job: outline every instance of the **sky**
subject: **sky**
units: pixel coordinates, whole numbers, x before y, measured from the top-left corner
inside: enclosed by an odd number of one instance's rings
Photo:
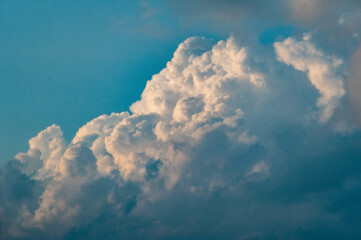
[[[357,0],[273,0],[265,1],[235,0],[73,1],[3,1],[0,7],[0,239],[223,239],[361,239],[361,213],[361,2]]]
[[[192,35],[210,36],[218,39],[223,35],[204,31],[195,26],[180,26],[179,19],[171,15],[161,2],[129,1],[101,1],[34,1],[30,2],[18,1],[0,1],[1,56],[0,54],[1,69],[0,94],[1,128],[0,145],[1,163],[11,159],[19,150],[26,151],[28,140],[45,127],[54,123],[61,125],[67,140],[71,140],[77,129],[94,117],[115,112],[127,111],[130,104],[138,99],[147,80],[162,69],[170,58],[180,42]]]

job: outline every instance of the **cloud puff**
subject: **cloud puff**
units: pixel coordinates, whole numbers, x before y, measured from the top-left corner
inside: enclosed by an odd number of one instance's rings
[[[50,175],[54,175],[55,173],[59,171],[59,160],[63,154],[66,148],[66,144],[65,140],[62,135],[62,132],[59,126],[53,125],[45,130],[39,133],[36,137],[32,138],[29,142],[29,149],[27,153],[19,153],[15,158],[22,162],[26,167],[25,172],[30,175],[34,174],[38,174],[40,178]],[[39,168],[41,170],[38,172]]]
[[[320,122],[326,122],[332,115],[334,110],[338,103],[340,98],[345,94],[341,77],[336,75],[336,69],[342,62],[341,60],[334,57],[326,56],[314,47],[314,46],[310,41],[310,35],[305,35],[302,41],[297,41],[293,38],[289,38],[281,42],[274,43],[274,45],[278,60],[292,66],[297,70],[307,72],[308,77],[313,86],[320,92],[321,96],[318,100],[317,105],[323,108],[322,112],[320,115]]]
[[[241,238],[246,239],[303,238],[316,233],[322,238],[340,234],[344,236],[358,236],[354,227],[347,225],[348,221],[340,221],[342,217],[353,219],[358,224],[361,220],[353,210],[358,207],[353,201],[360,192],[359,180],[361,167],[357,160],[361,155],[357,141],[360,134],[356,132],[344,137],[334,130],[331,117],[344,93],[341,79],[334,70],[342,63],[337,58],[328,56],[316,48],[307,37],[299,41],[289,38],[272,46],[244,46],[234,37],[216,43],[201,37],[192,37],[180,44],[167,66],[147,83],[140,99],[130,107],[131,111],[100,116],[80,128],[71,142],[67,145],[59,127],[55,125],[49,127],[30,140],[28,153],[19,153],[9,165],[1,170],[0,177],[5,180],[0,183],[2,192],[0,212],[1,233],[5,238],[100,239],[116,239],[120,237],[135,239],[204,238]],[[322,96],[317,100],[304,93],[292,99],[290,92],[278,89],[293,89],[295,84],[306,83],[289,77],[305,78],[306,74],[297,71],[306,72],[309,80]],[[320,119],[324,124],[304,120],[316,103],[321,110]],[[19,195],[16,191],[21,183],[28,190]],[[304,89],[312,91],[314,87],[303,84]],[[338,201],[351,201],[345,206],[341,206]],[[319,232],[315,226],[322,226],[323,232]],[[284,63],[295,67],[290,70]],[[334,195],[335,201],[329,200]]]

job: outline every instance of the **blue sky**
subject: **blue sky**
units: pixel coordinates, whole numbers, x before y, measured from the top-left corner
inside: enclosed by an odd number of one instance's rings
[[[288,239],[361,239],[361,71],[361,4],[359,0],[286,0],[252,1],[248,0],[62,1],[0,1],[0,239],[11,240],[53,239],[57,240],[96,239],[245,239],[249,240]]]
[[[179,18],[170,14],[169,10],[156,1],[152,2],[132,1],[34,1],[30,2],[18,1],[0,1],[0,9],[1,53],[0,57],[1,67],[0,95],[1,127],[0,148],[1,162],[9,160],[20,150],[25,151],[28,139],[45,127],[54,123],[61,125],[67,139],[71,140],[78,128],[96,116],[128,110],[130,104],[139,98],[147,80],[154,74],[159,72],[171,58],[179,43],[188,37],[195,35],[206,36],[218,39],[223,35],[202,30],[198,26],[181,24]]]
[[[207,19],[207,12],[194,21],[192,16],[177,11],[179,7],[162,1],[112,1],[54,1],[50,2],[40,1],[25,2],[21,1],[1,1],[0,28],[2,34],[0,47],[1,77],[1,100],[0,147],[1,162],[9,160],[20,150],[25,151],[28,139],[45,127],[54,123],[61,125],[66,139],[71,140],[77,129],[90,119],[100,115],[127,110],[130,104],[139,98],[147,80],[154,74],[159,72],[171,58],[179,43],[190,36],[203,36],[217,40],[225,38],[235,29],[249,28],[249,21],[243,20],[236,24],[222,25],[230,20],[221,18],[221,25],[218,18],[210,24]],[[281,23],[274,26],[269,26],[263,22],[262,25],[256,24],[254,34],[258,35],[260,43],[272,43],[277,37],[290,35],[294,28],[288,23]]]

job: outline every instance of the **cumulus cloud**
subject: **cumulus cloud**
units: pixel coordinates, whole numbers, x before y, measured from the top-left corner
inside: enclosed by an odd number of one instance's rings
[[[271,46],[245,45],[234,36],[218,43],[199,37],[192,37],[180,44],[165,68],[148,81],[140,100],[131,105],[130,111],[99,116],[80,128],[71,142],[67,144],[59,126],[52,125],[30,140],[28,153],[20,153],[0,172],[1,182],[0,213],[1,235],[8,239],[37,239],[41,238],[64,239],[117,239],[121,236],[128,239],[215,238],[263,239],[278,238],[306,238],[311,235],[326,238],[333,236],[359,236],[357,225],[361,223],[361,218],[353,211],[359,206],[354,201],[360,193],[360,152],[359,131],[345,137],[334,130],[331,118],[345,92],[342,80],[335,69],[341,67],[341,59],[327,55],[313,45],[310,38],[305,37],[299,41],[291,37]],[[314,105],[321,109],[319,120],[325,124],[321,125],[316,121],[306,121],[309,110],[315,111]],[[294,89],[300,86],[311,93],[297,95],[280,89]],[[357,224],[350,226],[340,218],[351,219]],[[314,88],[319,91],[320,97],[311,95]],[[307,76],[311,84],[307,85],[304,80]],[[24,184],[25,192],[18,191]],[[290,109],[283,114],[281,109]],[[350,202],[341,206],[342,201]]]
[[[132,114],[125,112],[108,116],[104,115],[91,121],[80,129],[70,144],[66,144],[59,127],[55,125],[49,127],[30,140],[28,153],[19,153],[16,157],[22,165],[22,171],[32,179],[47,182],[45,189],[39,199],[39,208],[32,212],[25,210],[21,226],[25,228],[38,228],[44,231],[56,233],[60,230],[55,227],[59,222],[65,229],[75,224],[78,217],[83,215],[86,210],[76,199],[82,198],[82,188],[105,177],[113,176],[121,179],[120,185],[134,182],[144,195],[151,199],[157,195],[151,189],[163,182],[164,188],[170,190],[176,185],[181,176],[184,165],[189,161],[188,153],[201,139],[207,133],[220,128],[242,144],[254,144],[247,132],[239,126],[243,118],[243,113],[238,104],[241,96],[233,91],[233,87],[261,89],[263,85],[262,75],[252,70],[246,63],[246,49],[238,46],[233,38],[220,42],[213,46],[212,42],[203,38],[190,38],[180,45],[165,69],[148,82],[140,100],[131,106]],[[113,200],[109,191],[106,203],[121,202],[120,198]],[[241,136],[237,138],[235,132],[241,132]],[[157,183],[148,183],[154,178]]]
[[[322,108],[323,108],[319,118],[320,122],[326,122],[332,115],[334,110],[338,103],[340,98],[345,94],[341,77],[336,75],[336,69],[342,62],[341,60],[330,56],[326,56],[320,51],[316,49],[310,41],[310,35],[305,35],[301,41],[297,41],[293,38],[288,38],[282,42],[278,42],[274,44],[278,60],[292,66],[297,70],[307,72],[308,77],[313,86],[320,92],[321,96],[317,101],[317,105]]]
[[[25,172],[30,175],[35,173],[39,175],[40,178],[46,177],[48,175],[54,175],[59,169],[59,159],[63,154],[66,148],[66,144],[59,126],[53,125],[45,130],[39,133],[36,137],[32,138],[29,142],[29,149],[27,153],[20,153],[14,157],[26,166]],[[42,171],[37,172],[40,168]]]

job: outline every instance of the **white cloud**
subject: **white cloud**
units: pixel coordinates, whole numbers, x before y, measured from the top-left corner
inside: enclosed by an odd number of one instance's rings
[[[289,38],[281,42],[274,43],[274,45],[278,60],[292,66],[297,70],[306,72],[309,79],[312,84],[319,92],[322,96],[318,99],[317,106],[322,108],[319,118],[320,122],[326,122],[329,120],[338,104],[340,99],[345,93],[341,77],[336,74],[336,68],[342,64],[341,60],[331,56],[327,56],[319,50],[317,50],[310,40],[311,36],[306,34],[301,41],[298,41],[293,38]]]
[[[305,125],[299,120],[290,115],[309,106],[281,113],[283,109],[290,109],[290,91],[279,91],[278,86],[282,89],[292,89],[294,82],[282,75],[283,71],[263,68],[273,66],[286,68],[271,55],[259,50],[253,52],[247,47],[242,47],[233,36],[226,41],[214,42],[201,38],[190,38],[178,46],[173,58],[161,72],[153,76],[144,89],[141,99],[131,106],[131,113],[125,112],[99,116],[80,128],[71,142],[67,145],[58,126],[51,126],[29,141],[29,152],[16,155],[23,172],[35,183],[44,187],[37,192],[36,204],[22,203],[23,207],[16,215],[13,228],[31,235],[33,231],[39,231],[48,237],[62,236],[71,229],[96,223],[96,219],[106,212],[111,220],[98,223],[117,228],[116,232],[135,218],[147,222],[133,238],[148,236],[153,225],[167,238],[187,229],[191,232],[201,229],[204,222],[174,228],[170,222],[167,211],[190,215],[196,218],[202,214],[200,209],[204,208],[211,211],[207,216],[215,221],[221,210],[225,217],[221,224],[229,225],[238,213],[236,224],[248,224],[245,220],[254,215],[248,206],[264,209],[265,203],[257,197],[262,196],[272,199],[271,191],[287,191],[289,177],[297,184],[299,180],[293,169],[304,169],[299,160],[309,167],[308,157],[297,148],[310,149],[306,152],[319,154],[319,148],[312,149],[313,143],[322,144],[324,139],[309,139],[298,132]],[[292,66],[297,70],[306,72],[311,83],[321,94],[316,105],[321,108],[320,121],[328,122],[344,92],[341,79],[335,74],[335,70],[340,64],[340,60],[327,56],[315,48],[310,39],[306,37],[300,41],[290,38],[274,44],[278,60]],[[264,220],[263,214],[254,217],[256,226],[268,226],[269,222]],[[311,123],[305,134],[313,133],[320,125]],[[287,209],[298,209],[304,202],[293,204],[291,200]],[[302,101],[307,95],[301,95],[292,102],[301,100],[300,105],[311,101]],[[295,225],[300,224],[302,216],[296,215]],[[306,111],[297,113],[296,118],[308,115]],[[292,232],[293,224],[282,227]],[[318,200],[309,204],[314,207],[320,204]],[[284,136],[287,131],[294,131],[294,136],[290,134]],[[275,213],[278,208],[270,208],[270,212]],[[245,235],[254,233],[245,229]],[[311,212],[307,219],[314,217]],[[258,55],[251,57],[250,52]]]
[[[14,157],[25,165],[27,174],[31,174],[36,173],[36,177],[41,179],[50,176],[54,176],[59,170],[59,160],[63,154],[66,148],[66,143],[63,137],[62,132],[59,126],[53,125],[42,131],[35,137],[29,140],[29,149],[28,153],[20,153]]]
[[[361,171],[359,142],[360,131],[349,126],[342,111],[345,92],[341,72],[347,63],[327,53],[334,52],[344,59],[358,46],[359,50],[354,52],[347,89],[356,107],[360,110],[360,13],[358,0],[297,0],[265,1],[261,7],[256,1],[193,0],[189,1],[170,1],[181,14],[180,22],[204,26],[223,33],[233,29],[242,29],[242,34],[217,43],[200,37],[192,37],[181,43],[165,68],[148,82],[140,100],[131,105],[131,111],[99,116],[80,128],[69,145],[65,142],[60,127],[53,125],[42,131],[29,141],[29,150],[25,153],[19,153],[10,164],[0,168],[0,238],[9,239],[148,239],[192,238],[217,239],[302,239],[314,237],[324,239],[361,239],[359,205]],[[317,29],[313,38],[306,34],[301,40],[292,37],[274,44],[274,48],[257,44],[257,34],[272,27],[281,25],[294,27],[296,36],[300,31]],[[304,120],[316,115],[321,124]],[[146,10],[145,19],[150,16]],[[307,75],[309,81],[303,81]]]
[[[32,214],[27,213],[23,226],[44,228],[55,221],[62,221],[65,226],[70,226],[76,216],[84,211],[74,199],[78,199],[82,186],[98,181],[103,176],[113,176],[116,171],[123,181],[136,182],[151,199],[148,181],[150,163],[160,161],[161,165],[152,170],[158,175],[158,182],[164,181],[165,189],[171,190],[181,177],[183,167],[190,159],[189,152],[206,133],[222,127],[229,132],[228,136],[243,144],[254,144],[257,139],[253,136],[248,136],[248,132],[238,125],[244,116],[239,104],[242,94],[234,89],[262,89],[264,81],[261,73],[256,72],[246,63],[247,55],[246,49],[239,46],[233,38],[220,42],[213,46],[213,42],[202,38],[189,38],[179,46],[172,59],[163,70],[148,82],[140,100],[131,106],[132,114],[126,112],[100,116],[79,129],[71,143],[67,147],[60,128],[54,125],[41,132],[38,136],[30,140],[30,148],[28,153],[21,153],[16,156],[25,166],[23,171],[31,176],[35,172],[34,179],[50,181],[40,199],[40,207]]]

